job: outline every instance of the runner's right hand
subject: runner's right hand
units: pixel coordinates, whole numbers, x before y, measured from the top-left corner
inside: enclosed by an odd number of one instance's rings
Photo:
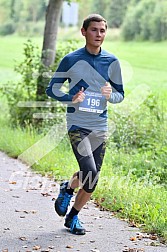
[[[80,91],[75,95],[73,96],[72,103],[78,103],[82,102],[85,98],[84,88],[82,87]]]

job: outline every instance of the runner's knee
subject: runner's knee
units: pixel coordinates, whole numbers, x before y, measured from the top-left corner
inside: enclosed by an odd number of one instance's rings
[[[99,173],[97,170],[93,169],[88,171],[87,172],[83,171],[78,172],[78,177],[82,184],[83,189],[88,193],[92,193],[95,189],[98,181]]]

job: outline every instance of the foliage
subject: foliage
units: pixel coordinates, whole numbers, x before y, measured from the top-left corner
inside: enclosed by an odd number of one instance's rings
[[[15,24],[10,20],[4,24],[3,23],[0,27],[0,35],[5,36],[11,34],[13,34],[15,32],[16,28]]]
[[[14,0],[7,0],[9,1],[0,0],[1,8],[1,10],[6,14],[2,16],[2,18],[1,22],[4,23],[9,19],[10,19],[14,22],[18,23],[24,21],[31,21],[35,22],[40,20],[44,20],[47,3],[47,1],[43,0],[36,0],[35,5],[33,0],[18,0],[20,1]]]
[[[103,1],[99,0],[94,0],[92,1],[91,10],[89,11],[93,12],[98,13],[106,18],[108,22],[109,27],[116,28],[120,27],[123,22],[128,5],[129,4],[131,0],[107,0]]]
[[[115,28],[119,28],[122,24],[124,20],[127,9],[129,4],[131,0],[111,0],[113,1],[109,1],[106,10],[106,17],[108,21],[109,27]]]
[[[117,114],[112,114],[111,118],[115,121],[116,126],[116,130],[110,138],[110,141],[108,145],[111,149],[115,146],[115,151],[114,158],[112,158],[113,168],[113,172],[117,174],[123,174],[127,176],[130,172],[133,176],[133,180],[138,180],[147,177],[152,183],[159,184],[167,185],[167,164],[165,161],[165,157],[167,154],[167,150],[166,146],[167,144],[166,137],[167,139],[166,131],[167,133],[165,114],[165,110],[160,105],[160,99],[158,99],[156,95],[151,94],[145,101],[141,106],[139,110],[127,117]],[[128,153],[132,156],[130,160],[126,159],[126,155],[122,153]]]
[[[158,96],[150,94],[138,110],[131,115],[127,117],[121,114],[114,114],[112,118],[115,119],[117,125],[117,129],[113,137],[117,144],[119,148],[125,147],[124,148],[132,146],[135,148],[140,148],[150,150],[154,150],[156,145],[159,143],[160,135],[163,139],[163,134],[159,135],[159,132],[161,132],[164,126],[164,122],[165,122],[163,117],[165,113],[161,107]],[[154,127],[150,126],[154,125]]]
[[[44,21],[47,3],[47,1],[43,0],[36,0],[35,5],[33,0],[27,0],[29,1],[22,0],[16,1],[18,0],[7,0],[9,1],[0,0],[1,9],[0,10],[0,15],[2,11],[1,19],[1,23],[2,23],[0,30],[0,34],[2,35],[6,35],[11,34],[16,31],[20,34],[24,33],[22,32],[24,31],[29,33],[33,32],[34,29],[30,30],[36,23],[40,21]]]
[[[167,12],[167,2],[163,1],[158,2],[154,0],[143,0],[138,2],[135,8],[134,8],[133,4],[132,6],[131,4],[126,13],[126,18],[125,16],[124,22],[122,26],[122,35],[125,40],[132,40],[134,39],[147,40],[151,39],[156,41],[165,40],[167,37],[167,18],[166,20]]]
[[[109,0],[102,1],[100,0],[93,0],[92,3],[91,8],[92,12],[98,13],[99,14],[103,16],[104,17],[106,16],[106,12],[108,8],[108,6],[111,1]]]
[[[31,41],[27,41],[27,43],[25,43],[24,53],[25,57],[24,61],[19,64],[15,67],[15,71],[21,74],[22,78],[17,84],[11,83],[4,87],[3,91],[7,98],[9,107],[9,111],[11,118],[11,122],[15,124],[16,125],[19,123],[23,125],[25,121],[30,122],[29,120],[32,116],[32,111],[29,110],[31,109],[24,108],[20,108],[18,105],[19,102],[26,101],[31,101],[35,100],[36,90],[36,82],[34,78],[32,78],[34,71],[37,71],[39,67],[39,62],[40,62],[38,54],[37,55],[35,51],[36,47],[31,44]]]
[[[35,47],[29,39],[25,44],[24,51],[24,60],[15,67],[15,71],[21,74],[21,79],[16,83],[8,83],[8,85],[4,86],[3,91],[4,95],[7,97],[9,109],[12,124],[16,126],[17,124],[22,125],[32,124],[35,126],[40,121],[33,119],[33,114],[37,112],[41,113],[46,111],[46,108],[39,111],[34,104],[31,108],[22,106],[21,104],[22,102],[45,101],[49,101],[45,93],[42,94],[41,97],[37,97],[36,93],[37,91],[37,79],[41,76],[43,77],[45,88],[46,88],[49,82],[50,78],[57,67],[61,59],[68,53],[76,49],[77,45],[77,41],[67,41],[64,45],[60,44],[58,47],[54,66],[47,68],[41,64],[40,53],[39,49],[36,45]],[[60,106],[51,108],[47,112],[56,113],[62,109],[64,111],[65,108]]]

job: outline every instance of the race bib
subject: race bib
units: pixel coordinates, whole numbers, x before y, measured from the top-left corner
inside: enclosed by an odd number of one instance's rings
[[[89,92],[85,91],[85,97],[84,101],[80,103],[79,108],[80,111],[83,111],[97,113],[103,113],[104,109],[104,98],[101,93],[99,93]]]

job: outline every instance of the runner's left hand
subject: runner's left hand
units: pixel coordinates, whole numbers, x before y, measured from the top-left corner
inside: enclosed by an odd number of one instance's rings
[[[112,92],[112,88],[109,82],[106,82],[104,86],[101,88],[101,92],[103,96],[105,96],[108,101],[110,97]]]

